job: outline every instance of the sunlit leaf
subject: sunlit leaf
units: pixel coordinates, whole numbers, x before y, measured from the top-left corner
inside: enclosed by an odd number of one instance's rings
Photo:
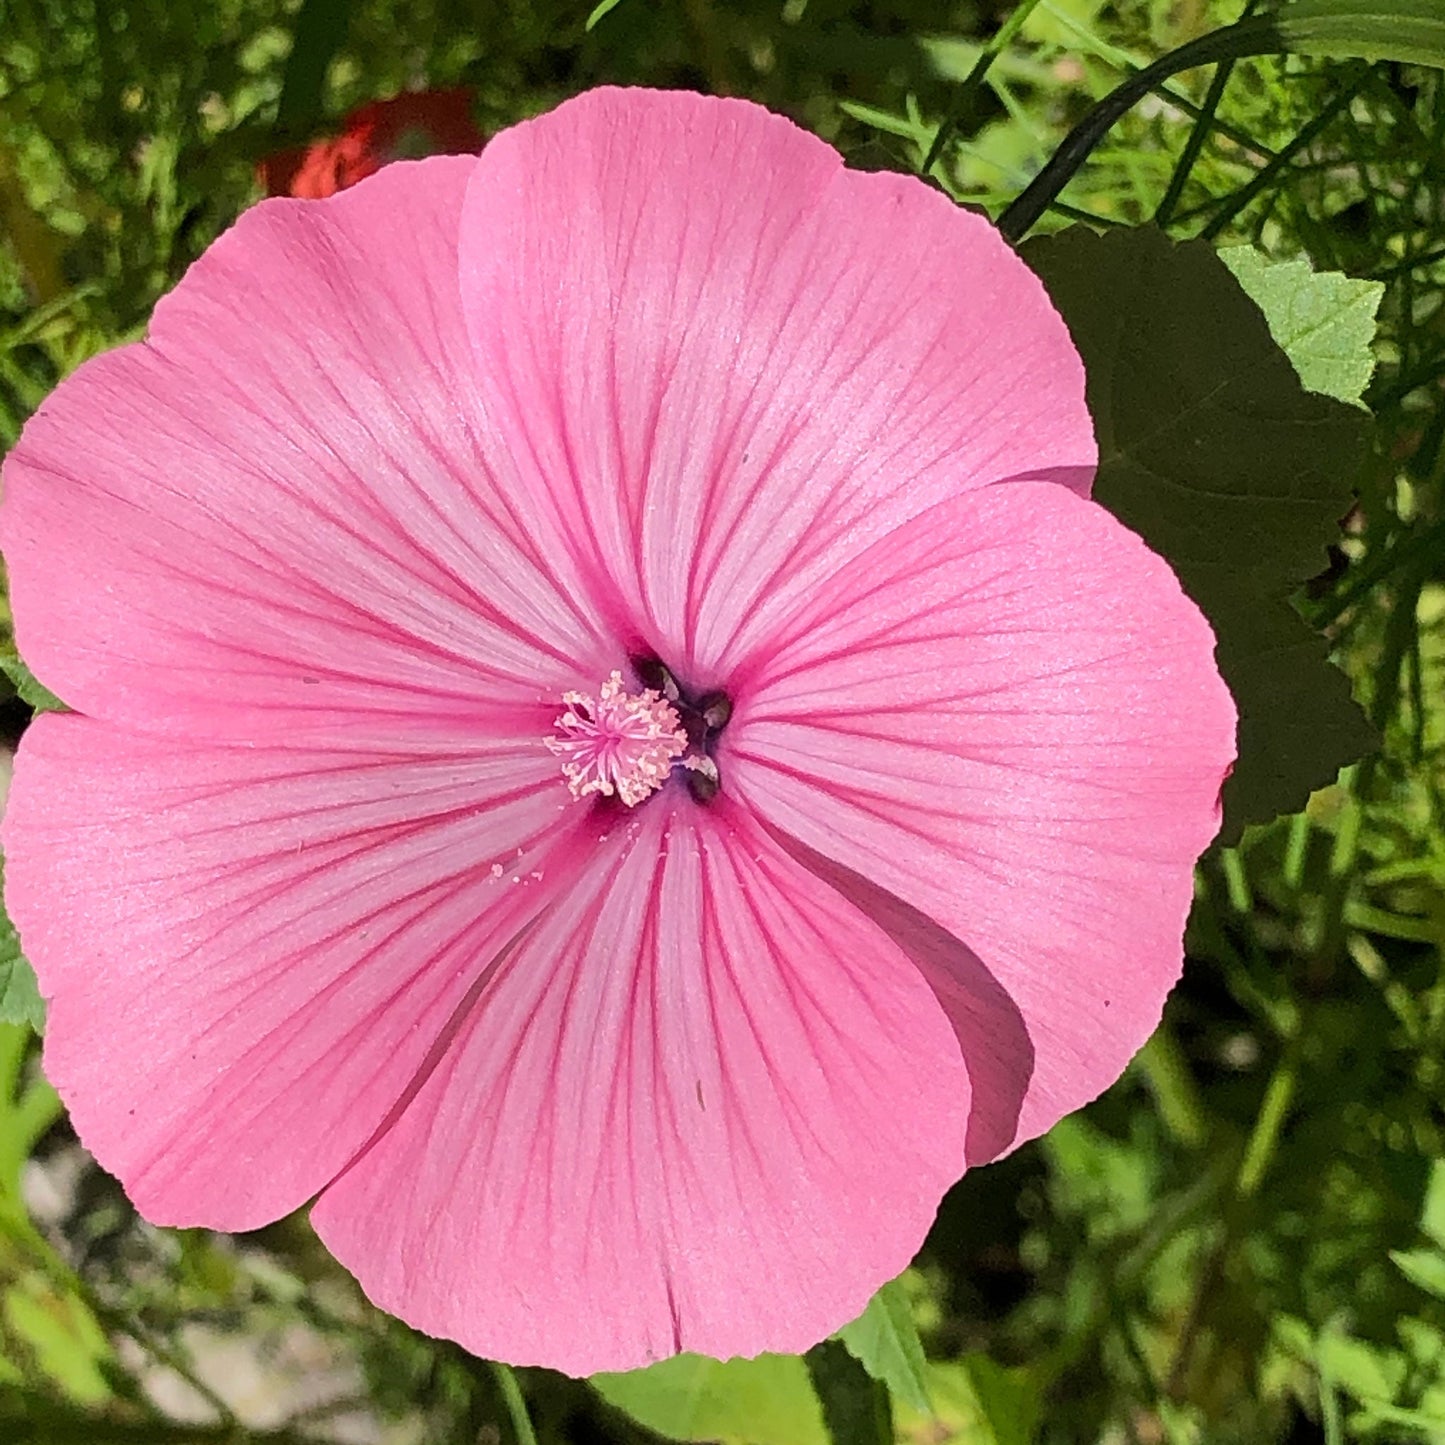
[[[1437,1159],[1433,1164],[1422,1207],[1420,1219],[1421,1231],[1445,1250],[1445,1159]]]
[[[77,1404],[98,1404],[112,1393],[101,1366],[111,1355],[106,1336],[85,1304],[73,1294],[58,1289],[37,1272],[5,1291],[0,1309],[5,1323],[33,1354],[37,1368],[52,1380]]]
[[[884,1285],[873,1297],[862,1315],[838,1332],[838,1338],[872,1376],[886,1384],[892,1394],[922,1411],[928,1408],[924,1352],[902,1280],[894,1280]]]
[[[0,647],[0,673],[7,677],[19,697],[37,712],[64,710],[64,703],[40,683],[28,666],[14,651]]]
[[[608,14],[620,4],[622,0],[601,0],[595,6],[588,16],[585,23],[585,30],[589,32]]]
[[[1390,1258],[1405,1276],[1419,1288],[1445,1300],[1445,1254],[1431,1248],[1407,1251],[1391,1251]]]
[[[1028,1370],[1002,1367],[986,1356],[974,1354],[949,1364],[929,1364],[926,1371],[932,1406],[926,1413],[900,1402],[897,1413],[901,1439],[927,1441],[932,1445],[1032,1445],[1041,1418],[1043,1398],[1039,1383]]]
[[[1440,0],[1296,0],[1281,7],[1270,19],[1277,31],[1280,49],[1302,54],[1326,57],[1405,62],[1445,67],[1445,7]]]
[[[1306,389],[1350,403],[1359,403],[1376,364],[1372,346],[1376,330],[1376,314],[1385,290],[1383,283],[1351,278],[1337,272],[1316,273],[1305,259],[1272,261],[1250,245],[1222,248],[1218,253],[1242,287],[1263,312],[1273,336],[1289,358]]]
[[[638,1371],[597,1374],[590,1379],[603,1398],[652,1430],[673,1440],[736,1442],[748,1445],[827,1445],[828,1439],[821,1406],[802,1357],[764,1354],[754,1359],[735,1359],[724,1362],[685,1353]]]

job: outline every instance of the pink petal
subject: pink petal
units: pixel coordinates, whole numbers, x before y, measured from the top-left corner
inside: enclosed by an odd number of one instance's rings
[[[986,488],[938,506],[895,532],[820,587],[743,689],[718,754],[724,787],[778,830],[916,908],[967,945],[1020,1008],[1035,1052],[1016,1139],[1032,1137],[1112,1083],[1152,1030],[1182,962],[1182,931],[1192,897],[1192,865],[1219,825],[1218,790],[1234,755],[1234,706],[1213,664],[1211,631],[1164,563],[1101,508],[1051,484]]]
[[[565,788],[553,786],[555,761],[532,739],[422,755],[193,744],[59,713],[37,719],[23,740],[3,830],[8,903],[50,1003],[44,1063],[84,1142],[152,1222],[247,1230],[302,1205],[362,1147],[403,1095],[492,959],[538,911],[563,870]]]
[[[578,873],[575,887],[510,955],[442,1062],[395,1124],[319,1200],[312,1222],[378,1305],[477,1353],[581,1373],[634,1367],[684,1349],[715,1355],[801,1350],[861,1311],[870,1293],[907,1263],[925,1235],[942,1192],[961,1170],[969,1092],[950,1025],[920,975],[885,935],[723,802],[704,812],[675,791],[618,820],[612,839]]]
[[[701,687],[716,685],[786,608],[868,543],[948,495],[1019,474],[1049,474],[1087,491],[1096,456],[1079,358],[1040,284],[990,226],[913,178],[848,171],[824,142],[754,105],[681,93],[596,90],[495,138],[484,152],[468,191],[460,252],[464,304],[490,416],[512,444],[517,500],[549,551],[574,557],[595,609]]]
[[[1034,1069],[1034,1051],[1026,1023],[1016,1004],[973,951],[924,914],[870,880],[802,844],[799,840],[766,825],[762,826],[791,857],[846,898],[888,935],[926,980],[954,1026],[970,1085],[965,1158],[970,1166],[994,1159],[1012,1144]]]
[[[5,465],[0,537],[10,566],[19,643],[40,677],[77,710],[157,730],[232,738],[307,734],[386,746],[401,715],[456,733],[495,700],[549,700],[618,661],[576,606],[577,586],[519,532],[485,458],[494,441],[480,417],[456,285],[456,229],[473,157],[399,165],[327,202],[268,201],[247,212],[157,308],[148,340],[94,359],[61,385],[31,422]]]

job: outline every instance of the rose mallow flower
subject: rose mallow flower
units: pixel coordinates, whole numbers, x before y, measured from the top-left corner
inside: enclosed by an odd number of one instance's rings
[[[800,1350],[849,1319],[919,1248],[943,1192],[964,1172],[1035,1136],[1113,1082],[1154,1026],[1180,965],[1194,860],[1213,835],[1235,727],[1208,626],[1162,560],[1088,497],[1096,455],[1080,360],[1040,284],[986,222],[909,177],[850,172],[828,145],[753,104],[688,95],[602,89],[498,135],[480,155],[395,164],[329,201],[269,200],[243,215],[157,307],[147,339],[87,362],[40,408],[7,461],[0,524],[22,650],[74,712],[41,716],[23,739],[4,836],[9,902],[50,1004],[44,1063],[86,1144],[154,1222],[248,1231],[313,1200],[314,1228],[380,1307],[481,1354],[587,1374],[691,1350],[718,1356]]]

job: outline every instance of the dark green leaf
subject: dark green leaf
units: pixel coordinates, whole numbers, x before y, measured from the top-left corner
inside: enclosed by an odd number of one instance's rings
[[[745,1442],[749,1445],[825,1445],[828,1440],[822,1410],[804,1360],[799,1356],[767,1355],[723,1362],[685,1353],[638,1371],[592,1375],[591,1382],[603,1398],[647,1427],[673,1440]]]
[[[1295,0],[1270,17],[1277,29],[1281,50],[1324,57],[1388,60],[1445,67],[1445,5],[1439,0]]]
[[[305,0],[296,19],[293,43],[284,74],[276,121],[277,132],[283,139],[297,141],[306,139],[322,118],[324,85],[327,71],[345,36],[350,13],[350,0]]]
[[[16,931],[4,909],[0,905],[0,1022],[27,1025],[38,1032],[43,1031],[45,1016],[44,1006],[32,967],[22,953]],[[3,860],[0,860],[0,891],[3,891]]]
[[[1175,245],[1153,228],[1121,230],[1102,237],[1077,229],[1030,243],[1023,250],[1065,317],[1087,367],[1089,403],[1101,449],[1095,497],[1167,559],[1217,632],[1219,665],[1240,710],[1239,760],[1225,787],[1223,841],[1236,841],[1245,825],[1301,808],[1310,793],[1375,745],[1375,736],[1350,697],[1347,682],[1328,662],[1326,645],[1289,606],[1288,598],[1325,564],[1325,551],[1350,503],[1367,420],[1358,409],[1306,391],[1261,314],[1211,248],[1199,242]]]
[[[25,662],[14,652],[0,647],[0,671],[8,678],[19,697],[38,713],[65,710],[65,704],[38,681]]]
[[[838,1337],[848,1350],[874,1378],[883,1382],[893,1394],[921,1411],[928,1408],[924,1353],[905,1289],[898,1279],[884,1285],[873,1297],[862,1315],[838,1332]]]
[[[832,1445],[892,1445],[894,1438],[888,1392],[837,1339],[829,1339],[814,1347],[804,1358],[822,1409]]]

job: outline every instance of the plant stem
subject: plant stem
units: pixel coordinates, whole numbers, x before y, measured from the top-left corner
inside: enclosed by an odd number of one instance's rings
[[[1022,240],[1116,122],[1157,85],[1181,71],[1245,56],[1272,53],[1280,48],[1278,32],[1271,16],[1251,18],[1191,41],[1129,77],[1091,110],[1071,132],[1035,179],[999,218],[998,227],[1006,239],[1015,244]]]
[[[507,1408],[517,1445],[538,1445],[526,1403],[513,1370],[504,1363],[492,1361],[491,1366]]]
[[[944,147],[982,85],[996,57],[1012,40],[1040,0],[1021,0],[1005,22],[984,46],[968,74],[955,90],[948,113],[939,127],[919,172],[923,177],[930,174]]]
[[[1268,1083],[1260,1109],[1245,1149],[1236,1180],[1236,1195],[1246,1200],[1255,1193],[1267,1171],[1277,1146],[1281,1130],[1293,1100],[1297,1079],[1297,1070],[1289,1049],[1275,1070]]]
[[[1197,1149],[1206,1142],[1209,1130],[1199,1092],[1184,1055],[1166,1022],[1162,1022],[1138,1056],[1138,1066],[1164,1123],[1176,1140],[1186,1148]]]
[[[1243,187],[1226,200],[1200,233],[1201,239],[1212,240],[1288,166],[1295,156],[1310,145],[1348,106],[1369,76],[1368,66],[1357,66],[1345,86],[1333,96],[1328,104],[1315,116]]]

